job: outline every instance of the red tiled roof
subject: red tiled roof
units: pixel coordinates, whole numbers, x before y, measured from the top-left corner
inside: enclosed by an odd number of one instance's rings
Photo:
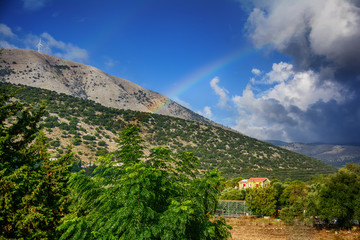
[[[268,178],[251,178],[247,180],[249,181],[247,182],[262,182],[266,180]]]

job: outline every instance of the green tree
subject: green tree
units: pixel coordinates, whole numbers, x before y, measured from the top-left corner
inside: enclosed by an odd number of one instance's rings
[[[225,186],[228,187],[233,187],[231,188],[239,187],[239,183],[238,182],[244,179],[241,177],[237,177],[235,178],[234,178],[225,182]]]
[[[263,187],[256,187],[248,189],[247,192],[245,200],[246,200],[249,210],[253,212],[253,214],[260,215],[274,215],[276,210],[276,200],[275,198],[276,194],[276,190],[274,189],[270,186],[267,186]]]
[[[98,143],[99,146],[107,146],[106,142],[104,140],[100,140]]]
[[[220,194],[219,199],[222,200],[244,200],[245,198],[245,190],[240,190],[235,188],[231,188],[231,187],[229,188],[225,188]]]
[[[309,216],[318,216],[319,219],[329,224],[333,221],[336,221],[338,227],[343,228],[348,228],[352,226],[352,220],[357,219],[360,215],[359,209],[360,197],[360,180],[358,175],[352,171],[345,169],[340,169],[338,173],[330,175],[319,180],[313,186],[313,191],[307,196],[309,206],[307,212]]]
[[[68,153],[56,161],[50,163],[47,148],[46,139],[42,133],[39,134],[39,121],[45,110],[44,105],[35,110],[32,106],[26,107],[20,103],[9,100],[16,95],[14,92],[10,93],[4,89],[0,89],[0,238],[33,239],[57,239],[55,228],[56,229],[62,216],[67,213],[68,192],[67,185],[67,179],[69,172],[69,163],[72,154]]]
[[[347,163],[345,166],[345,168],[346,170],[354,173],[359,177],[360,177],[360,165],[352,163]]]
[[[280,201],[282,208],[280,215],[281,216],[279,217],[287,222],[293,222],[296,216],[298,219],[302,219],[305,217],[305,213],[307,206],[307,202],[306,200],[308,192],[308,188],[306,184],[304,182],[298,181],[294,181],[294,182],[287,186],[283,191],[283,192],[280,197]]]
[[[126,165],[127,164],[134,164],[135,162],[139,162],[143,156],[143,151],[144,147],[142,145],[143,141],[139,135],[139,128],[138,128],[134,126],[130,126],[121,132],[121,133],[118,140],[119,151],[118,149],[115,154],[119,162]]]
[[[99,166],[96,170],[97,174],[93,177],[87,177],[79,173],[74,173],[71,179],[72,197],[72,213],[63,218],[63,224],[59,229],[65,232],[60,239],[227,239],[230,235],[224,219],[212,219],[217,203],[217,196],[219,192],[221,179],[216,171],[208,172],[201,178],[196,177],[197,171],[195,167],[197,160],[192,153],[173,154],[168,148],[159,147],[152,149],[149,156],[145,157],[142,152],[141,139],[138,135],[139,129],[133,126],[121,132],[119,139],[119,144],[121,148],[117,153],[118,159],[114,161],[113,155],[99,158]]]

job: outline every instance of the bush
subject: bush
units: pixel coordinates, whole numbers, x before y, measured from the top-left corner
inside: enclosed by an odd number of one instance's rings
[[[50,141],[50,145],[53,147],[59,147],[60,145],[60,141],[59,140],[55,140],[51,142]]]
[[[244,200],[245,198],[245,192],[246,191],[233,188],[225,188],[220,194],[219,199],[222,200]]]
[[[85,140],[92,141],[96,140],[96,137],[92,135],[85,135],[81,137]]]
[[[77,146],[81,144],[82,142],[82,140],[78,138],[75,138],[72,144],[75,146]]]

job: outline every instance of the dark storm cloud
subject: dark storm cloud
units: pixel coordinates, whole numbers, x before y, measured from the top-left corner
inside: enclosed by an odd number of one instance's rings
[[[259,4],[264,8],[254,8],[252,11],[248,20],[248,25],[250,36],[255,44],[259,47],[269,44],[276,49],[283,52],[292,55],[298,66],[294,67],[313,68],[317,69],[321,66],[326,67],[330,65],[336,70],[344,67],[356,69],[359,75],[360,70],[359,66],[360,60],[360,10],[358,6],[360,1],[332,0],[325,0],[311,1],[313,0],[291,1],[282,0],[278,1],[271,1],[265,5]]]
[[[294,63],[288,79],[279,81],[277,85],[257,95],[253,92],[234,97],[239,114],[251,124],[239,121],[237,127],[240,131],[244,128],[246,133],[263,139],[270,138],[294,141],[344,143],[360,143],[360,79],[360,1],[342,0],[312,0],[290,1],[286,0],[268,1],[254,1],[247,25],[249,37],[257,48],[267,47],[293,57]],[[277,69],[273,68],[273,72],[279,72],[273,76],[280,76],[283,71],[289,73],[288,69]],[[263,79],[269,78],[269,72]],[[270,79],[272,83],[278,80]],[[258,111],[264,108],[268,111]],[[250,100],[255,103],[249,104]]]

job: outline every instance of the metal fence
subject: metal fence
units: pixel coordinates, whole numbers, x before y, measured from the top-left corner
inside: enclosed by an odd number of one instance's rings
[[[216,208],[215,216],[230,217],[238,217],[246,215],[251,215],[251,213],[248,209],[247,205],[245,201],[235,200],[219,200],[218,203],[217,210]]]

